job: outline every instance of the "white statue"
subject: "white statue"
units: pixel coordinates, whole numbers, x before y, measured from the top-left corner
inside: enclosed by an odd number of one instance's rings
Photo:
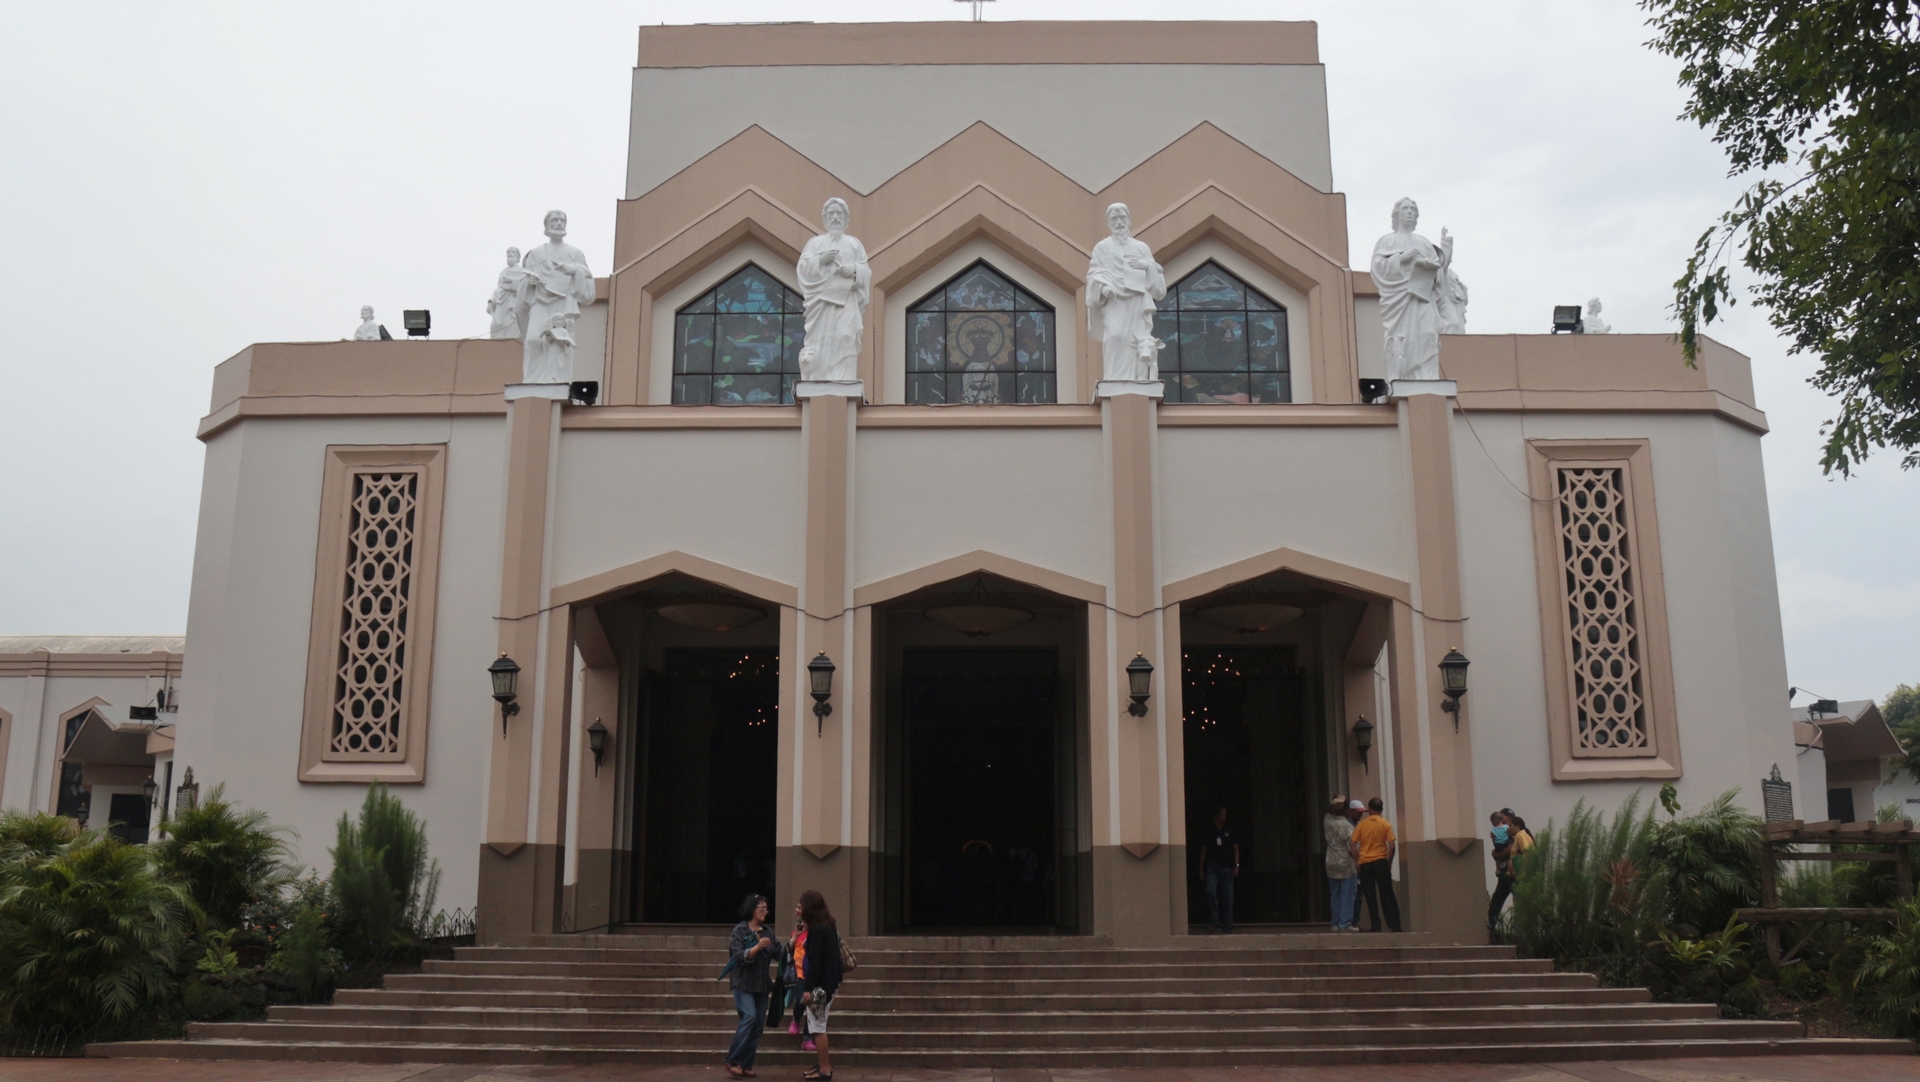
[[[1418,206],[1412,199],[1403,197],[1393,206],[1393,232],[1379,239],[1373,251],[1370,270],[1379,290],[1385,342],[1385,367],[1388,380],[1439,380],[1439,334],[1442,328],[1440,306],[1444,295],[1450,304],[1456,279],[1449,279],[1453,242],[1445,228],[1438,247],[1413,231],[1418,221]],[[1465,286],[1459,286],[1459,326],[1464,329]]]
[[[520,268],[521,252],[516,246],[506,250],[506,266],[498,276],[495,289],[487,304],[487,311],[492,317],[490,337],[494,339],[518,339],[522,337],[515,310],[515,304],[521,283],[527,273]]]
[[[1152,333],[1156,302],[1167,294],[1163,268],[1153,260],[1149,246],[1130,235],[1130,213],[1124,203],[1111,204],[1106,215],[1111,234],[1094,246],[1087,277],[1088,331],[1102,343],[1104,381],[1157,381],[1157,354],[1162,344]]]
[[[1466,326],[1467,288],[1449,264],[1440,285],[1438,301],[1439,334],[1467,334]]]
[[[353,340],[358,341],[377,341],[381,338],[380,329],[374,318],[374,309],[370,306],[363,306],[360,313],[361,323],[354,333]]]
[[[1610,332],[1610,324],[1601,317],[1602,303],[1600,299],[1596,297],[1588,300],[1586,313],[1582,320],[1584,334],[1604,334]]]
[[[862,341],[864,314],[870,299],[871,272],[862,242],[846,233],[849,222],[849,205],[837,196],[826,201],[821,215],[826,232],[807,241],[795,270],[804,295],[804,343],[799,358],[801,380],[851,382],[858,380],[858,359]]]
[[[572,380],[574,346],[572,326],[583,305],[595,300],[595,283],[582,252],[563,243],[567,222],[566,213],[556,210],[545,215],[544,226],[548,241],[525,255],[513,311],[524,342],[522,382],[530,384],[565,384]]]

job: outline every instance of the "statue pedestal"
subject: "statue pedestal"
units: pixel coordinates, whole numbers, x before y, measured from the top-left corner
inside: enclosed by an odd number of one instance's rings
[[[1141,395],[1152,398],[1163,398],[1165,394],[1165,384],[1159,380],[1102,380],[1097,382],[1095,395],[1096,399],[1107,398],[1123,395]]]
[[[515,383],[505,385],[504,399],[509,402],[524,398],[543,398],[564,401],[569,400],[570,382],[558,383]]]
[[[1449,379],[1415,380],[1400,379],[1390,381],[1388,393],[1390,398],[1400,398],[1427,394],[1440,395],[1451,398],[1458,396],[1457,381]]]
[[[835,396],[864,400],[864,382],[860,380],[803,380],[796,381],[795,388],[796,399]]]

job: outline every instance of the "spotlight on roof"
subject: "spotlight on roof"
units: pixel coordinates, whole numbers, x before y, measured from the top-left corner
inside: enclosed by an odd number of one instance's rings
[[[429,310],[404,310],[403,315],[404,326],[409,337],[425,337],[430,334],[431,318]]]
[[[1819,699],[1810,705],[1809,710],[1813,714],[1838,716],[1840,712],[1838,701],[1831,699]]]
[[[569,400],[583,405],[590,406],[595,404],[599,395],[600,385],[598,380],[582,380],[580,381],[571,381],[569,385]]]
[[[1584,333],[1583,311],[1581,305],[1556,305],[1553,309],[1552,334],[1565,332],[1577,334]]]
[[[1388,392],[1388,385],[1385,379],[1363,378],[1359,381],[1359,390],[1363,403],[1370,403],[1379,401],[1385,398]]]

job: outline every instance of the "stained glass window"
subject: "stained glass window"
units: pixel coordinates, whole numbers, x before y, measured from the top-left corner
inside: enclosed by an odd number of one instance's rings
[[[1057,401],[1055,310],[1020,288],[984,262],[977,262],[907,309],[906,401],[910,404],[1012,404],[1051,403]]]
[[[1154,335],[1165,343],[1159,355],[1159,373],[1166,386],[1166,401],[1201,403],[1283,403],[1291,400],[1286,310],[1210,260],[1175,284],[1157,307]]]
[[[674,324],[672,403],[678,405],[768,405],[793,403],[804,332],[803,299],[760,267],[750,264],[675,313]]]

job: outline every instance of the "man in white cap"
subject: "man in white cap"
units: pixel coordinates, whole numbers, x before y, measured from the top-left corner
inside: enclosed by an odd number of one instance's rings
[[[1323,834],[1325,845],[1325,864],[1330,893],[1330,926],[1335,932],[1357,931],[1354,921],[1357,894],[1357,866],[1351,850],[1352,825],[1346,815],[1346,801],[1344,796],[1335,794],[1323,819]]]

